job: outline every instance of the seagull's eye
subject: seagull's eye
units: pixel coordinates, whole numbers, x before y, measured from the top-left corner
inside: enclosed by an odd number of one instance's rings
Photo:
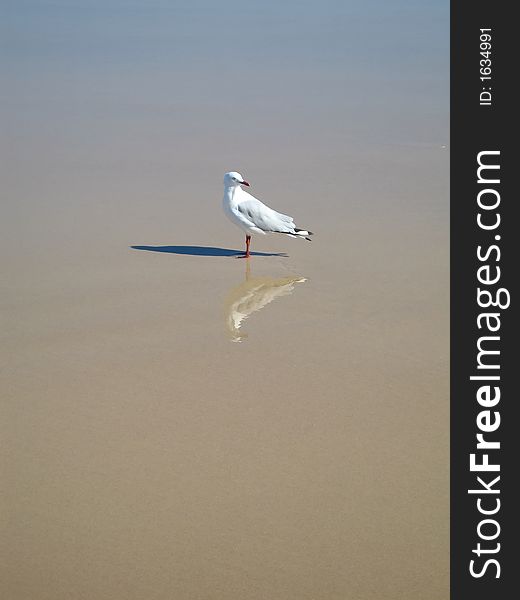
[[[237,181],[237,178],[235,177],[231,178],[235,181]]]

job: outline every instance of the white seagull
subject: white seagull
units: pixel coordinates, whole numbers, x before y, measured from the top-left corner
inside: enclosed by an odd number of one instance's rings
[[[230,220],[244,231],[246,235],[246,258],[250,257],[250,243],[252,234],[280,233],[294,237],[299,237],[311,241],[309,236],[314,235],[309,231],[296,228],[292,217],[275,211],[244,190],[241,186],[251,186],[238,172],[229,172],[224,175],[224,190],[223,205],[224,211]]]

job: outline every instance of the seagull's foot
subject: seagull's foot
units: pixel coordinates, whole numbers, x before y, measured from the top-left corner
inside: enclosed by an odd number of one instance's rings
[[[250,257],[250,255],[246,254],[242,254],[244,255],[236,255],[235,258],[238,259],[249,259]]]

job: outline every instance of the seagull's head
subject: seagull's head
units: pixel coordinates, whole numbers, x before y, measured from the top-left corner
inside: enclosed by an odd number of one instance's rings
[[[229,172],[224,175],[224,187],[236,187],[240,185],[251,186],[248,182],[244,180],[243,176],[237,172]]]

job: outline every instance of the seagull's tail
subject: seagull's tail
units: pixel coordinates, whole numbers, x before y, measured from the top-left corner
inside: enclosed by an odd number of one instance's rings
[[[309,241],[312,241],[309,236],[315,235],[311,232],[306,230],[296,228],[294,229],[295,235],[295,236],[302,237]]]
[[[309,241],[313,241],[308,237],[314,235],[313,232],[306,230],[295,228],[294,227],[293,231],[275,231],[271,233],[277,233],[286,235],[295,238],[304,238]]]

